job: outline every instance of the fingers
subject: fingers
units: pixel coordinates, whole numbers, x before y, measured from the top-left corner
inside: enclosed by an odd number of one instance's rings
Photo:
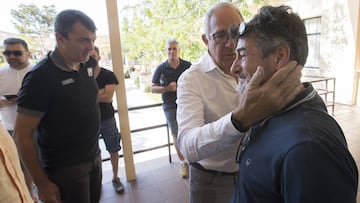
[[[247,89],[249,90],[256,89],[256,88],[260,87],[261,84],[264,79],[264,71],[263,67],[259,66],[258,65],[256,72],[255,72],[247,85]]]
[[[301,74],[302,66],[300,65],[296,65],[293,71],[288,72],[288,73],[284,79],[280,81],[277,82],[279,82],[276,88],[278,90],[273,93],[277,95],[275,96],[280,99],[286,104],[294,99],[296,95],[300,93],[303,90],[303,86],[301,82]]]
[[[277,86],[281,83],[288,78],[288,76],[293,74],[295,70],[295,72],[299,71],[296,61],[290,61],[290,62],[285,65],[285,66],[281,68],[272,75],[272,77],[268,80],[267,84],[268,83],[273,86]],[[300,71],[301,73],[301,68]]]

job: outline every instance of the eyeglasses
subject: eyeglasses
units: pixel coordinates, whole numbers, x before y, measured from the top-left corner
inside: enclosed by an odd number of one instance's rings
[[[12,51],[7,50],[2,52],[4,54],[2,55],[8,56],[12,55],[11,54],[15,56],[16,57],[22,56],[23,54],[23,52],[18,50]]]
[[[213,37],[213,39],[214,39],[216,43],[225,43],[230,39],[234,41],[237,39],[235,38],[234,38],[232,34],[227,32],[220,32],[218,33],[210,34],[209,36]]]

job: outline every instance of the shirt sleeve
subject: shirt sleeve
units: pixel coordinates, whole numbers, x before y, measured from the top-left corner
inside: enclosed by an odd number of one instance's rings
[[[179,128],[178,137],[178,143],[183,154],[190,162],[193,162],[216,155],[229,147],[239,140],[242,135],[233,125],[231,121],[231,112],[212,122],[205,123],[204,114],[204,106],[206,101],[200,93],[202,85],[200,80],[193,73],[185,72],[180,77],[178,81],[177,94],[177,119]]]
[[[108,70],[106,81],[107,86],[109,84],[115,84],[115,85],[119,84],[119,83],[114,73],[113,72]]]
[[[152,77],[152,83],[160,83],[160,77],[161,71],[162,69],[160,64],[155,70],[155,71]]]
[[[20,89],[18,98],[17,99],[17,106],[18,104],[17,112],[18,112],[39,117],[42,117],[48,109],[48,105],[51,98],[52,93],[50,92],[51,88],[51,84],[47,83],[48,80],[44,80],[40,75],[33,71],[29,71],[31,72],[27,73],[23,80],[21,89]],[[49,75],[46,77],[50,78],[53,76]]]
[[[350,153],[345,148],[324,146],[316,142],[309,141],[296,146],[289,151],[285,157],[281,175],[281,192],[285,203],[298,203],[303,202],[312,203],[323,202],[332,203],[343,202],[356,203],[357,185],[358,176],[356,166],[352,160]]]

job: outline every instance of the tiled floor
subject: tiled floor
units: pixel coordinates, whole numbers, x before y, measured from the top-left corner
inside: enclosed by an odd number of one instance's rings
[[[122,157],[120,160],[120,170],[119,175],[125,187],[125,192],[122,194],[118,194],[114,191],[111,183],[112,175],[111,167],[109,162],[103,162],[103,188],[102,192],[101,203],[117,203],[121,202],[128,203],[188,203],[188,179],[181,178],[178,172],[179,166],[179,161],[175,154],[172,154],[172,163],[169,163],[167,148],[162,148],[160,149],[134,155],[134,159],[137,179],[137,181],[127,182],[125,176],[124,161]],[[175,152],[173,148],[171,152]]]
[[[136,168],[137,180],[132,182],[127,182],[125,177],[124,166],[124,160],[120,158],[120,170],[119,174],[125,186],[125,192],[122,194],[117,194],[113,189],[111,183],[112,174],[110,165],[108,161],[103,163],[103,188],[102,192],[101,203],[152,203],[188,203],[188,180],[181,178],[178,172],[179,162],[175,154],[172,155],[173,163],[169,163],[166,147],[161,149],[134,155],[135,166]],[[341,105],[336,105],[334,116],[341,126],[346,136],[349,148],[359,167],[360,165],[360,108]],[[360,195],[356,201],[360,203]],[[173,148],[171,152],[175,152]]]

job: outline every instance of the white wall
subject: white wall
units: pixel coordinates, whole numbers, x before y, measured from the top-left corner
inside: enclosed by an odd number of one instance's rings
[[[335,101],[339,103],[351,104],[352,98],[354,78],[355,46],[358,19],[359,1],[357,0],[292,0],[288,1],[280,1],[289,6],[303,18],[307,18],[321,16],[321,22],[322,26],[321,30],[320,53],[320,70],[308,70],[304,69],[303,74],[310,75],[336,77],[336,96]]]

